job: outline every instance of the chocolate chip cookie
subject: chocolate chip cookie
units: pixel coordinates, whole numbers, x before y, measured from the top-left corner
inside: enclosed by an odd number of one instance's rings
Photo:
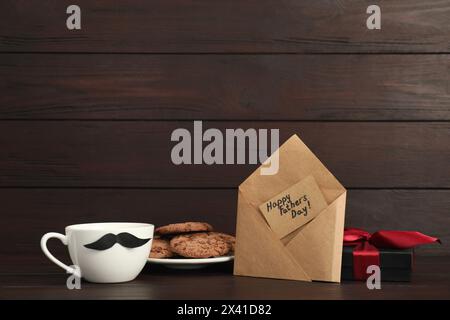
[[[170,245],[168,240],[157,238],[153,239],[152,246],[150,254],[150,258],[156,258],[160,259],[165,258],[169,258],[174,256],[174,254],[171,249]]]
[[[226,255],[231,250],[231,245],[220,236],[214,233],[202,232],[203,233],[185,234],[176,236],[170,240],[170,247],[173,252],[181,256],[189,258],[206,258]]]
[[[230,245],[230,251],[233,252],[234,252],[235,247],[235,243],[236,239],[234,236],[228,234],[217,232],[210,232],[210,234],[214,234],[219,236],[220,237]]]
[[[201,232],[212,231],[213,227],[209,224],[204,222],[186,222],[182,223],[179,223],[171,224],[163,226],[160,227],[155,230],[156,233],[162,235],[167,235],[183,233],[194,232]]]

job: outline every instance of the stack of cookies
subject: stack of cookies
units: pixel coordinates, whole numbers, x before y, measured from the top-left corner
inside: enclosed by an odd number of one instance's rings
[[[171,224],[160,227],[155,230],[155,237],[153,240],[150,258],[156,258],[160,259],[169,258],[206,258],[224,256],[234,252],[235,237],[227,234],[213,231],[213,227],[209,224],[205,222],[184,222],[180,223]]]

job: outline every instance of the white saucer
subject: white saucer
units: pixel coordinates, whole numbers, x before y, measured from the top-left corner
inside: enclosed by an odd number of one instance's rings
[[[168,258],[164,259],[150,258],[147,259],[148,263],[164,265],[164,266],[175,269],[182,269],[186,270],[191,269],[198,269],[203,268],[211,264],[221,263],[231,261],[234,259],[234,256],[221,256],[223,257],[207,258],[196,259],[182,258]]]

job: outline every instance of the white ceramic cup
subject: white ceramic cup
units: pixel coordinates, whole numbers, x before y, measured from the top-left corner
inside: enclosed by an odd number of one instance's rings
[[[53,262],[70,273],[76,273],[76,269],[69,266],[61,262],[52,255],[47,248],[47,241],[51,238],[57,238],[64,244],[68,246],[69,253],[73,264],[78,267],[81,272],[81,276],[87,281],[101,283],[113,283],[130,281],[136,278],[145,265],[150,252],[154,229],[153,224],[137,223],[120,223],[112,222],[110,223],[93,223],[70,225],[65,228],[65,235],[53,232],[47,233],[41,238],[41,248],[45,255]]]

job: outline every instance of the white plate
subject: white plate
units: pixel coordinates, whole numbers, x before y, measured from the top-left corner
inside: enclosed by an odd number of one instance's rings
[[[155,264],[160,264],[170,268],[177,269],[182,269],[186,270],[189,269],[198,269],[203,268],[211,264],[221,263],[231,261],[234,259],[234,256],[221,256],[223,257],[207,258],[196,259],[182,258],[169,258],[165,259],[149,258],[147,259],[148,263]]]

